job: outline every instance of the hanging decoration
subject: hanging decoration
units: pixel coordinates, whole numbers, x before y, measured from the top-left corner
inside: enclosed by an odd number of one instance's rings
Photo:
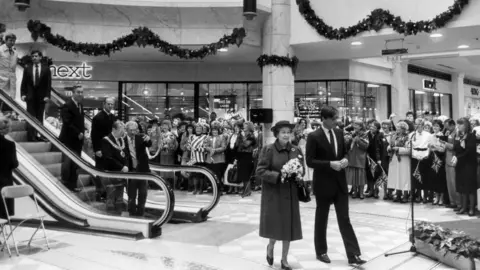
[[[230,36],[224,35],[219,41],[204,46],[198,49],[184,49],[176,45],[171,44],[163,40],[156,34],[146,27],[140,27],[133,29],[131,34],[119,38],[109,43],[104,44],[88,43],[77,43],[66,38],[58,34],[52,35],[51,28],[39,21],[30,20],[27,25],[32,37],[35,41],[40,37],[52,45],[69,52],[80,53],[90,56],[109,56],[113,53],[132,46],[136,45],[144,47],[151,46],[168,55],[178,57],[182,59],[202,59],[210,55],[216,54],[218,50],[229,46],[235,44],[239,47],[243,43],[246,33],[244,28],[235,28]]]
[[[29,65],[32,65],[33,63],[32,59],[30,55],[26,55],[20,58],[17,58],[17,65],[22,66],[20,67],[24,68]],[[53,61],[52,58],[44,56],[41,60],[41,63],[50,67],[51,66],[53,65]]]
[[[431,20],[411,21],[406,22],[399,16],[395,16],[387,10],[381,9],[375,9],[367,17],[360,21],[355,25],[348,27],[334,28],[326,23],[315,13],[310,4],[310,0],[296,0],[300,12],[310,26],[314,28],[319,35],[331,40],[341,40],[353,37],[365,31],[379,31],[384,27],[391,27],[395,31],[406,36],[424,32],[429,33],[435,30],[443,27],[456,16],[460,15],[465,6],[469,3],[469,0],[455,0],[453,5],[446,11],[438,15]]]
[[[291,58],[288,56],[269,55],[263,54],[256,60],[259,67],[262,68],[265,66],[269,65],[280,66],[287,66],[291,68],[292,69],[292,73],[295,74],[296,72],[297,66],[299,62],[299,59],[295,56]]]

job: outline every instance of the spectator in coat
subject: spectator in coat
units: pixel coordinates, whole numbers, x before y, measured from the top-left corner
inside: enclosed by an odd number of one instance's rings
[[[292,269],[288,263],[287,258],[291,241],[302,239],[302,234],[298,195],[297,184],[291,182],[281,183],[281,169],[290,159],[299,158],[303,165],[303,155],[298,147],[290,143],[290,139],[294,125],[286,121],[279,121],[272,129],[276,138],[275,142],[264,147],[261,152],[256,172],[256,176],[262,180],[261,214],[260,215],[260,236],[269,239],[266,258],[269,265],[273,265],[274,244],[278,241],[283,241],[283,247],[281,263],[282,269]]]
[[[0,191],[3,187],[12,186],[13,184],[13,179],[12,174],[13,170],[17,168],[19,164],[17,159],[15,143],[5,138],[5,137],[10,131],[11,127],[11,123],[5,116],[0,116],[0,152],[2,156],[2,160],[0,168]],[[7,199],[6,202],[8,213],[10,216],[14,215],[14,199]],[[3,200],[0,199],[0,218],[6,219],[7,215]]]

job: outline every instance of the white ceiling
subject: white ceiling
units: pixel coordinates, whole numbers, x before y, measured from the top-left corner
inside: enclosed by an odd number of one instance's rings
[[[443,29],[438,32],[444,35],[439,38],[432,38],[427,34],[405,37],[403,44],[409,51],[408,57],[412,58],[411,63],[451,73],[461,72],[474,79],[480,79],[480,26],[448,29]],[[166,55],[150,47],[143,48],[133,47],[125,49],[108,57],[90,57],[63,51],[55,47],[50,46],[46,53],[56,61],[79,61],[93,62],[97,61],[152,62],[177,62],[181,61],[231,63],[242,63],[249,62],[254,63],[262,52],[261,48],[244,44],[238,48],[234,45],[230,46],[228,52],[220,52],[216,55],[208,57],[202,60],[185,60]],[[325,41],[294,46],[295,55],[302,61],[317,61],[347,59],[357,59],[377,57],[381,56],[381,50],[386,48],[397,48],[402,47],[401,41],[385,44],[386,40],[402,38],[403,36],[396,34],[378,36],[362,37],[340,41]],[[474,52],[467,56],[456,56],[458,52],[463,53],[457,47],[463,44],[470,45],[469,52]],[[351,41],[359,41],[363,44],[359,46],[352,46]],[[199,48],[194,46],[181,46],[190,49]],[[444,56],[448,52],[450,56]]]

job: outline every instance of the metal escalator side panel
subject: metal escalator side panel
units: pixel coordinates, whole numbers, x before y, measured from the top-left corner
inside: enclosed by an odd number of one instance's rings
[[[40,192],[50,199],[52,204],[57,208],[61,209],[78,219],[86,219],[91,228],[106,230],[116,230],[124,232],[129,231],[133,233],[140,232],[146,237],[151,237],[151,228],[152,222],[148,220],[135,219],[106,215],[87,206],[76,197],[71,195],[70,192],[56,182],[43,167],[37,165],[32,161],[30,156],[19,146],[17,149],[17,156],[19,163],[18,170],[24,174],[26,178],[31,180],[30,182],[38,192]]]
[[[49,215],[55,219],[59,222],[68,225],[72,225],[78,227],[89,227],[87,220],[78,218],[73,216],[66,212],[62,209],[56,208],[49,198],[44,195],[43,193],[36,189],[34,184],[18,170],[13,172],[14,182],[18,185],[29,185],[34,187],[38,203],[41,208]]]
[[[82,213],[81,215],[86,216],[91,226],[98,226],[102,227],[123,229],[135,227],[135,225],[143,227],[142,231],[145,237],[149,237],[152,232],[152,226],[159,227],[169,221],[173,213],[175,198],[173,192],[162,178],[154,174],[128,173],[111,172],[101,171],[93,167],[64,146],[52,133],[40,124],[38,120],[31,118],[27,112],[1,90],[0,92],[0,99],[17,113],[41,135],[49,140],[51,144],[61,151],[67,157],[73,161],[81,169],[93,176],[121,179],[127,179],[130,181],[147,180],[153,182],[159,186],[165,191],[166,203],[164,210],[159,218],[152,222],[140,219],[130,219],[122,217],[114,217],[103,214],[94,213],[74,202],[69,194],[63,192],[48,179],[50,179],[43,174],[43,183],[49,185],[50,189],[54,190],[59,193],[60,204],[62,200],[69,203],[63,203],[65,207],[70,207],[72,212]]]

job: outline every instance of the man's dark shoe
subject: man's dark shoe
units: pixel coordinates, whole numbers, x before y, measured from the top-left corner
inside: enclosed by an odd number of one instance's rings
[[[331,261],[327,254],[324,254],[317,256],[317,260],[321,261],[325,263],[331,263]]]
[[[366,263],[366,261],[361,259],[359,256],[355,256],[348,259],[348,261],[349,264],[361,265],[365,263]]]

